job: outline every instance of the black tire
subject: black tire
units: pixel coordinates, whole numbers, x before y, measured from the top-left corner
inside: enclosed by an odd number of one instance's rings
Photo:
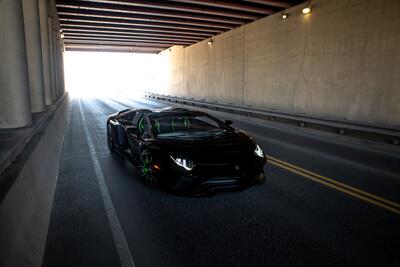
[[[259,186],[260,185],[264,184],[266,180],[266,177],[264,171],[262,171],[255,177],[254,181],[255,185]]]
[[[111,153],[112,152],[115,150],[115,146],[114,141],[111,134],[111,125],[109,124],[107,124],[107,141],[108,147]]]
[[[143,150],[140,155],[140,158],[138,164],[138,170],[139,176],[142,180],[145,185],[150,188],[153,189],[157,188],[159,186],[158,182],[156,178],[153,174],[151,166],[152,161],[152,157],[150,151],[146,150]]]

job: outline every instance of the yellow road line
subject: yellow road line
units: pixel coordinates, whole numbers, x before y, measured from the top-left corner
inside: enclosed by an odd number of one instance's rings
[[[270,156],[267,156],[269,163],[309,179],[335,189],[359,199],[363,200],[371,204],[376,205],[400,215],[400,209],[395,207],[400,207],[399,204],[377,196],[348,185],[338,182],[334,180],[312,172],[301,168],[286,162],[280,160]]]
[[[270,161],[275,161],[277,162],[306,173],[319,178],[326,181],[345,188],[366,196],[393,206],[397,208],[400,208],[400,204],[386,199],[375,195],[370,193],[348,185],[341,182],[339,182],[330,178],[323,176],[313,172],[302,168],[291,164],[287,162],[280,160],[271,156],[267,156]]]

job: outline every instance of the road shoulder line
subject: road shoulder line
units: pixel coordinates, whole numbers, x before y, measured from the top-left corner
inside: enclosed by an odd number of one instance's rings
[[[79,107],[82,119],[84,131],[88,143],[90,154],[95,172],[104,205],[107,216],[115,243],[121,263],[121,266],[126,267],[135,267],[135,262],[134,264],[133,258],[130,252],[129,246],[119,220],[104,178],[103,172],[100,165],[88,128],[86,119],[82,109],[81,103],[78,99]]]

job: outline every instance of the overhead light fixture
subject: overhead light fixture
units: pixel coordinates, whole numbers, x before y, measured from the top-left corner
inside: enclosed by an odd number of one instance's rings
[[[64,34],[61,34],[61,35],[62,40],[65,36]]]
[[[206,43],[210,46],[213,44],[213,40],[211,39]]]
[[[312,7],[310,6],[308,6],[302,9],[302,13],[305,15],[311,13],[312,11]]]
[[[281,17],[283,19],[287,19],[289,15],[287,13],[283,13]]]

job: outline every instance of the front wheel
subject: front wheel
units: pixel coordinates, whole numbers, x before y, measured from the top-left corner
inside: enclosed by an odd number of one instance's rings
[[[256,175],[254,179],[255,185],[261,185],[265,183],[266,177],[264,171],[262,171],[257,175]]]
[[[145,150],[141,152],[138,166],[139,176],[143,181],[146,186],[153,189],[158,187],[158,182],[152,171],[152,156],[150,152],[151,151]]]

